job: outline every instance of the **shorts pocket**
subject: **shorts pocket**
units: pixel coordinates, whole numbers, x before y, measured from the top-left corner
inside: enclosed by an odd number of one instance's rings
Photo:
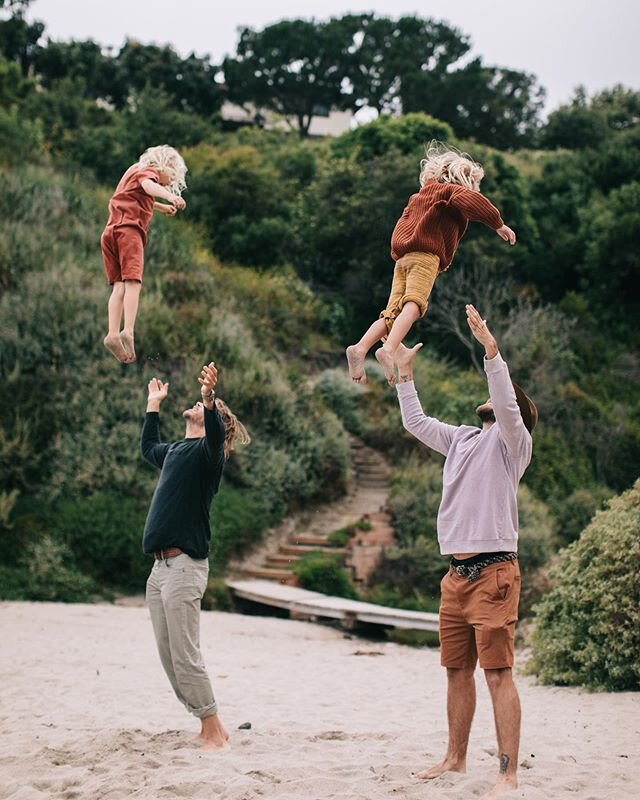
[[[507,566],[499,566],[495,571],[496,590],[499,598],[504,600],[508,597],[513,585],[513,578],[514,578],[512,565]]]

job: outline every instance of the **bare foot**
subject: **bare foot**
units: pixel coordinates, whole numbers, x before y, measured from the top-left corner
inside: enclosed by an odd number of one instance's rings
[[[388,384],[391,386],[395,385],[394,360],[393,355],[388,352],[384,346],[375,351],[375,356],[378,361],[383,367]]]
[[[204,744],[198,749],[206,752],[229,750],[232,749],[226,740],[221,742],[209,739],[205,739]]]
[[[488,793],[484,794],[480,800],[493,800],[517,788],[518,784],[516,775],[500,775],[495,785]]]
[[[108,334],[103,341],[104,346],[115,356],[118,361],[125,363],[127,358],[127,355],[124,349],[118,334]]]
[[[463,773],[466,772],[466,760],[457,760],[445,757],[442,761],[430,768],[416,774],[416,777],[422,780],[430,780],[438,777],[446,772],[450,771]]]
[[[228,742],[229,738],[229,734],[222,724],[217,714],[213,714],[206,717],[201,720],[201,726],[200,738],[204,743],[200,749],[206,751],[220,750],[229,748]]]
[[[354,344],[346,348],[346,355],[348,362],[350,378],[356,383],[367,384],[367,378],[364,364],[365,354],[360,351]]]
[[[124,330],[119,333],[121,345],[126,355],[126,359],[125,363],[132,363],[136,361],[136,357],[133,334]]]

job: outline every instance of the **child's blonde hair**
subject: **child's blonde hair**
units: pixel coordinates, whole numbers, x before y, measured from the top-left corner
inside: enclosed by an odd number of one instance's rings
[[[174,148],[168,145],[161,145],[159,146],[149,147],[139,158],[138,164],[143,167],[152,167],[157,169],[169,176],[170,181],[166,188],[173,194],[179,196],[186,187],[185,177],[187,170],[184,160]]]
[[[436,140],[432,140],[426,148],[426,158],[420,162],[420,183],[422,187],[427,180],[435,180],[442,183],[449,183],[458,184],[479,192],[480,183],[485,174],[481,165],[473,161],[469,155]]]
[[[251,437],[244,426],[221,398],[215,398],[215,405],[223,422],[225,429],[224,454],[225,459],[229,458],[231,451],[235,449],[236,444],[245,445],[251,443]]]

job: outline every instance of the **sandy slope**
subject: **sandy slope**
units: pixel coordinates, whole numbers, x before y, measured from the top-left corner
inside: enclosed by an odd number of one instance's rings
[[[411,777],[442,753],[447,735],[443,718],[445,683],[437,652],[346,639],[339,631],[308,623],[213,613],[203,613],[203,647],[225,723],[232,732],[232,750],[217,754],[201,754],[189,740],[198,727],[173,697],[156,655],[147,609],[109,606],[0,603],[0,797],[12,800],[162,798],[241,800],[260,798],[375,800],[382,798],[477,798],[488,788],[497,768],[492,719],[485,686],[480,686],[478,709],[472,733],[469,773],[443,777],[427,785]],[[576,690],[539,687],[520,678],[524,714],[521,788],[509,798],[592,800],[621,800],[640,797],[640,694],[589,694]],[[384,656],[355,656],[357,649],[381,650]],[[238,724],[251,721],[250,731],[236,731]]]

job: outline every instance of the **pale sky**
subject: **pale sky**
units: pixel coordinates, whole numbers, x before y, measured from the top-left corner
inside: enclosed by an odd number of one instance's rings
[[[621,83],[640,90],[640,2],[636,0],[449,0],[433,0],[421,3],[402,0],[226,0],[71,0],[35,0],[29,7],[28,16],[43,21],[50,38],[66,40],[91,38],[104,45],[120,46],[128,36],[146,43],[169,43],[184,56],[193,51],[199,55],[209,54],[214,63],[219,63],[226,54],[233,54],[237,40],[237,28],[245,26],[260,28],[282,19],[303,18],[324,19],[352,12],[374,11],[381,16],[397,17],[403,14],[413,14],[447,21],[471,37],[473,55],[480,55],[485,63],[534,73],[547,91],[547,112],[569,100],[576,86],[583,84],[590,93]]]

